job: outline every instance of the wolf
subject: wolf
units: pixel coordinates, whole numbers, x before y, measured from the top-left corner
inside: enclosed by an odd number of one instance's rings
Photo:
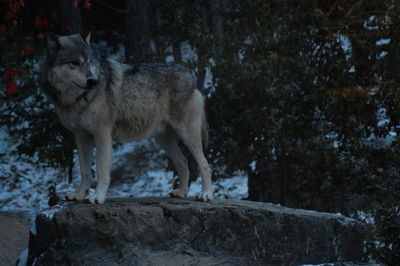
[[[41,82],[43,90],[55,107],[55,111],[62,124],[73,133],[78,150],[81,173],[81,183],[73,193],[67,196],[67,199],[80,201],[88,199],[90,203],[104,203],[109,185],[112,162],[112,141],[126,142],[144,138],[155,138],[160,147],[164,149],[176,168],[179,178],[179,187],[169,193],[173,197],[186,197],[188,190],[189,172],[187,162],[178,145],[179,139],[183,142],[195,159],[202,178],[202,190],[196,197],[203,201],[213,200],[211,172],[203,150],[208,141],[208,136],[203,94],[195,87],[196,82],[191,72],[182,65],[164,64],[143,64],[129,65],[107,58],[98,58],[91,47],[90,34],[84,38],[80,33],[72,35],[48,37],[47,55],[41,71]],[[87,195],[91,179],[91,167],[93,163],[93,151],[96,147],[96,165],[97,183],[95,191],[92,195]]]

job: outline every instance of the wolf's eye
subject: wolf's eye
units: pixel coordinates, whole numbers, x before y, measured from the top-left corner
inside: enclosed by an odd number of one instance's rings
[[[71,61],[70,64],[70,65],[75,66],[79,66],[80,65],[80,61],[78,60],[73,60],[75,61]]]

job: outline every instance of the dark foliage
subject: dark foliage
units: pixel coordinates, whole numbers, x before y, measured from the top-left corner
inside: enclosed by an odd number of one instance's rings
[[[280,203],[288,206],[353,214],[360,209],[375,216],[374,232],[369,246],[375,257],[390,265],[399,264],[399,226],[400,188],[399,164],[400,80],[396,69],[399,61],[400,0],[354,1],[274,1],[206,0],[200,1],[172,0],[152,0],[144,6],[137,6],[142,1],[76,1],[78,13],[70,19],[70,10],[59,9],[65,1],[42,1],[38,4],[29,3],[9,19],[9,6],[4,4],[0,12],[4,19],[0,26],[0,37],[4,44],[0,49],[3,72],[15,68],[19,70],[26,64],[26,54],[21,58],[18,53],[28,44],[35,48],[29,60],[36,60],[44,51],[43,35],[50,29],[57,33],[96,30],[95,39],[100,37],[112,44],[123,41],[125,32],[127,58],[165,62],[165,56],[172,56],[175,62],[183,62],[182,45],[190,46],[197,58],[186,63],[197,74],[199,87],[207,96],[207,106],[210,129],[210,158],[214,168],[227,167],[228,171],[246,170],[249,176],[249,199]],[[21,141],[19,152],[30,155],[35,154],[52,165],[71,166],[73,146],[71,137],[62,130],[48,104],[38,92],[38,85],[32,70],[30,75],[3,77],[1,96],[2,110],[1,119]],[[213,84],[203,84],[208,70],[213,76]],[[139,22],[144,28],[132,27]],[[14,80],[21,80],[15,88]],[[132,17],[135,12],[140,16]]]

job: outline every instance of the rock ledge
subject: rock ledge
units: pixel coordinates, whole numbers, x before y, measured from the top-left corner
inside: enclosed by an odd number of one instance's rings
[[[199,202],[191,199],[155,198],[109,198],[104,205],[93,205],[82,203],[65,202],[43,211],[39,213],[31,229],[29,247],[28,265],[199,265],[274,265],[313,264],[344,261],[359,262],[363,260],[363,244],[366,228],[357,221],[340,215],[286,208],[272,204],[237,200],[215,200],[210,203]]]

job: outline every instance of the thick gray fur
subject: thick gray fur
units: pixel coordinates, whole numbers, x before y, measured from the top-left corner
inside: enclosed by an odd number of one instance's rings
[[[186,159],[178,146],[178,138],[182,140],[197,162],[202,178],[202,191],[197,195],[200,200],[207,201],[213,199],[211,173],[201,145],[207,145],[208,137],[203,96],[195,87],[196,82],[190,71],[181,65],[154,64],[126,65],[110,59],[97,60],[90,47],[90,35],[84,39],[80,34],[48,38],[48,52],[42,73],[42,82],[44,91],[55,106],[56,113],[64,126],[73,132],[79,152],[82,179],[80,185],[74,193],[67,197],[71,200],[82,200],[86,198],[92,203],[104,203],[110,180],[110,173],[112,162],[112,140],[123,142],[154,137],[172,160],[179,175],[179,187],[169,194],[175,197],[185,197],[188,191],[188,183],[189,173]],[[96,149],[96,161],[98,181],[94,195],[85,195],[89,189],[94,146]]]

